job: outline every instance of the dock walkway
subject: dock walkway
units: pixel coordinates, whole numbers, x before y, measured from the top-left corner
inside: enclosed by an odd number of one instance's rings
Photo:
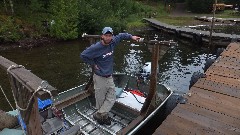
[[[153,135],[207,135],[240,135],[240,44],[235,43],[231,43],[221,55],[216,60],[210,68],[205,72],[207,78],[200,78],[191,88],[189,92],[186,97],[188,103],[182,104],[178,104],[171,113],[155,131]]]
[[[188,27],[183,27],[179,26],[169,25],[165,23],[163,23],[155,19],[148,18],[144,18],[143,20],[151,25],[151,26],[168,33],[170,34],[174,34],[176,37],[180,37],[189,39],[195,43],[198,44],[207,43],[205,44],[209,43],[210,33],[209,31],[205,31],[193,29]],[[240,35],[232,34],[218,33],[214,33],[213,31],[212,35],[212,39],[213,43],[219,46],[225,46],[225,47],[233,41],[239,41],[240,43]]]
[[[218,22],[223,22],[221,23],[228,22],[236,22],[234,23],[239,24],[240,23],[240,19],[238,18],[219,18],[215,17],[215,21]],[[194,18],[197,20],[211,22],[213,17],[202,16],[202,17],[195,16]]]

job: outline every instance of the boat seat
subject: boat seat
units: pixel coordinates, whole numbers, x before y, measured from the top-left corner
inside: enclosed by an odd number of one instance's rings
[[[42,129],[45,134],[51,134],[61,129],[62,127],[63,129],[63,122],[60,118],[56,117],[53,117],[55,118],[47,119],[42,125]]]
[[[76,125],[74,126],[60,134],[61,135],[76,135],[80,134],[80,126],[78,125]]]

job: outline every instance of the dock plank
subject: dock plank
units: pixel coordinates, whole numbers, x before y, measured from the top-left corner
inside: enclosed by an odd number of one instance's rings
[[[207,78],[204,79],[211,81],[209,80],[212,80],[220,83],[227,84],[240,89],[240,80],[238,79],[229,78],[220,76],[212,75],[208,75]]]
[[[216,131],[210,127],[205,126],[201,125],[197,124],[199,123],[195,123],[192,121],[190,121],[174,114],[172,114],[171,117],[167,117],[167,121],[162,124],[164,126],[162,126],[158,129],[157,130],[153,135],[163,135],[158,133],[161,132],[159,133],[163,132],[168,135],[191,135],[196,134],[203,135],[201,134],[208,135],[223,135],[223,133],[219,132],[216,133]],[[170,121],[174,121],[175,122],[170,122]],[[170,127],[172,128],[169,128]]]
[[[224,62],[220,61],[216,63],[213,63],[214,67],[215,66],[223,67],[231,69],[240,70],[240,68],[239,64],[237,64],[232,62],[222,61]]]
[[[212,66],[209,68],[208,69],[205,73],[208,74],[221,76],[230,78],[234,78],[235,79],[240,78],[240,70],[232,69],[227,68],[229,67],[225,67],[213,65],[214,66]]]
[[[176,108],[176,109],[173,113],[173,115],[175,115],[187,121],[190,121],[198,125],[198,126],[205,127],[206,130],[214,131],[218,131],[219,134],[234,134],[238,133],[234,131],[231,129],[235,129],[236,128],[231,126],[227,124],[226,124],[221,121],[213,119],[208,117],[203,114],[195,113],[190,110],[191,111],[184,109],[186,108]],[[197,127],[192,125],[190,126],[194,126],[191,128],[194,129],[194,134],[198,133],[200,131],[193,128],[195,128]],[[210,111],[206,114],[208,115],[210,114],[208,114]],[[239,130],[238,127],[237,130]],[[202,131],[201,134],[203,134]],[[198,132],[196,132],[197,130]]]
[[[208,69],[205,73],[206,77],[200,79],[193,85],[189,91],[190,96],[185,96],[187,102],[184,104],[178,104],[177,106],[159,127],[155,131],[154,135],[188,135],[197,134],[216,135],[220,134],[235,135],[240,135],[240,105],[239,107],[240,99],[240,44],[235,43],[231,43],[224,51]]]
[[[239,99],[224,95],[219,93],[209,92],[209,91],[194,87],[192,87],[192,88],[190,91],[192,96],[189,98],[188,99],[189,103],[192,104],[200,106],[209,110],[213,110],[217,112],[222,113],[229,116],[233,117],[240,120],[239,113],[240,112]]]
[[[238,98],[240,99],[240,89],[235,87],[230,86],[232,85],[225,84],[210,80],[207,80],[202,78],[197,81],[197,82],[193,87],[199,88],[211,91],[218,93],[220,93],[226,95],[227,95]]]
[[[197,115],[201,115],[207,117],[209,119],[220,122],[221,123],[225,123],[223,124],[229,125],[233,127],[236,127],[236,129],[239,129],[240,125],[240,121],[239,120],[232,117],[226,116],[228,115],[223,115],[223,114],[212,111],[206,110],[208,109],[200,108],[196,105],[192,105],[188,103],[183,105],[181,103],[176,109],[176,110],[180,110],[177,108],[181,108],[181,113],[185,114],[185,111],[197,114]]]
[[[221,57],[219,57],[219,60],[218,58],[216,62],[220,61],[225,62],[231,62],[239,64],[240,62],[240,56],[239,58],[231,56],[221,55]],[[232,52],[232,54],[233,54],[233,53]]]

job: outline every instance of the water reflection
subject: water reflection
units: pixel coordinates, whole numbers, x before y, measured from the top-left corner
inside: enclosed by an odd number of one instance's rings
[[[203,69],[205,62],[206,64],[206,59],[210,58],[214,58],[217,56],[210,54],[208,55],[207,53],[199,51],[199,49],[189,48],[186,46],[180,44],[176,46],[172,46],[160,61],[160,69],[159,73],[160,73],[158,77],[160,82],[169,86],[172,90],[178,94],[183,94],[188,92],[189,88],[190,81],[193,73],[196,72],[204,72]]]
[[[65,42],[43,47],[34,48],[29,50],[19,48],[14,50],[0,51],[0,55],[20,65],[22,65],[44,80],[46,80],[53,86],[59,90],[59,92],[66,90],[84,83],[88,80],[91,70],[90,66],[86,64],[80,59],[79,55],[85,48],[89,46],[88,42],[84,41],[73,41],[69,42]],[[159,82],[167,85],[177,93],[181,94],[187,92],[190,79],[193,72],[198,71],[203,72],[203,66],[207,57],[206,53],[197,48],[193,48],[184,44],[179,44],[176,46],[172,46],[166,53],[159,62]],[[130,41],[124,41],[115,48],[114,57],[115,62],[114,69],[115,72],[122,72],[132,74],[139,72],[144,63],[151,61],[151,54],[146,43],[134,43]],[[171,40],[172,38],[155,31],[145,31],[137,33],[146,40],[152,40],[155,38],[158,40]],[[5,71],[0,70],[0,82],[8,96],[12,99],[9,83]],[[0,94],[0,108],[4,110],[10,110],[10,108],[2,94]]]
[[[137,70],[138,71],[139,71],[141,67],[142,59],[144,58],[140,57],[139,53],[140,54],[143,52],[140,50],[135,50],[132,48],[133,49],[129,49],[129,53],[126,55],[124,57],[126,65],[125,69],[126,73],[132,74],[130,73],[135,74]]]

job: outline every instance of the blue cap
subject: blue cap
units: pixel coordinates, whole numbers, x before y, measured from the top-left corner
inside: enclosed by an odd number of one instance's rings
[[[110,27],[104,27],[102,33],[103,34],[105,34],[109,32],[112,34],[113,34],[113,29]]]

